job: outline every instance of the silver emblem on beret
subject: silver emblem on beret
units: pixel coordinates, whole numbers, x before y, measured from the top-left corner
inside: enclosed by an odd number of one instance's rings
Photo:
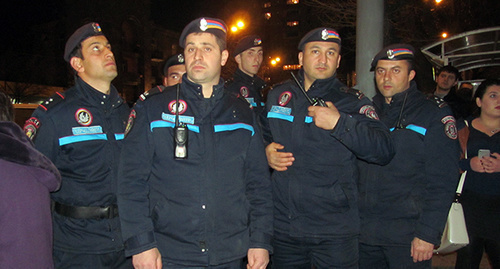
[[[184,58],[182,54],[178,54],[178,58],[177,56],[178,60],[179,63],[184,63]]]
[[[202,18],[200,21],[200,27],[199,25],[200,30],[205,31],[208,29],[208,24],[206,20],[207,19]]]
[[[328,33],[327,29],[323,29],[321,33],[321,37],[323,40],[327,40],[328,38]]]
[[[394,51],[393,50],[389,50],[388,49],[387,54],[388,59],[393,59],[394,57]]]

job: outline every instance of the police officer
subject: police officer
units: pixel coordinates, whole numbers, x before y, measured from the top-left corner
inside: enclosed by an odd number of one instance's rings
[[[52,194],[54,205],[53,223],[54,229],[54,260],[56,268],[131,268],[131,260],[125,258],[121,236],[116,197],[118,160],[129,108],[124,102],[111,82],[117,75],[117,68],[112,50],[98,23],[92,22],[77,29],[69,38],[65,47],[64,58],[75,71],[75,85],[63,93],[57,93],[39,106],[25,125],[25,132],[32,138],[36,148],[49,157],[62,174],[62,185],[60,190]]]
[[[164,79],[163,81],[163,85],[166,86],[171,86],[182,82],[182,77],[186,72],[186,68],[184,62],[184,57],[182,53],[178,53],[180,54],[175,54],[169,57],[165,63],[163,70]]]
[[[260,37],[256,35],[251,35],[242,38],[238,43],[234,51],[234,58],[238,66],[238,68],[233,75],[232,79],[227,82],[229,90],[245,98],[251,105],[257,115],[261,114],[264,108],[263,97],[263,90],[266,86],[266,83],[259,77],[257,75],[263,60],[263,56],[262,41]]]
[[[153,89],[144,94],[136,104],[130,116],[119,172],[120,179],[118,200],[127,255],[132,255],[134,266],[141,268],[240,268],[242,258],[248,256],[248,268],[264,268],[268,262],[272,233],[272,200],[269,171],[266,160],[263,142],[256,118],[246,101],[226,91],[220,73],[228,58],[226,47],[226,26],[223,21],[213,18],[198,18],[187,25],[182,32],[179,43],[184,49],[187,73],[183,77],[182,83],[171,87]]]
[[[382,121],[391,131],[396,153],[391,162],[385,165],[378,165],[360,161],[360,181],[359,185],[361,226],[360,245],[360,268],[431,268],[431,259],[434,247],[439,244],[458,179],[458,165],[459,151],[455,121],[450,109],[441,99],[432,97],[428,99],[418,88],[413,80],[416,74],[414,67],[414,48],[406,44],[394,44],[383,49],[374,57],[370,69],[375,72],[375,81],[379,91],[373,100],[377,113]]]
[[[266,149],[269,164],[274,170],[272,177],[275,210],[274,221],[275,229],[273,263],[274,268],[311,268],[311,264],[318,268],[358,268],[358,244],[359,222],[357,203],[357,158],[380,164],[388,163],[393,153],[389,131],[378,119],[371,103],[361,92],[347,87],[336,78],[336,71],[340,62],[341,39],[336,31],[330,28],[317,28],[305,35],[300,41],[298,58],[302,68],[298,73],[298,84],[290,79],[270,91],[266,104],[267,119],[263,125],[266,140],[269,144]],[[326,102],[326,107],[312,105],[298,87],[303,87],[310,99],[321,98]]]

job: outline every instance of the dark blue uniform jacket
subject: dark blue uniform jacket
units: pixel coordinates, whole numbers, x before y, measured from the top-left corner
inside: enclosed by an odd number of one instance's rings
[[[247,102],[226,91],[222,79],[213,89],[213,97],[204,99],[201,85],[191,83],[184,74],[180,90],[180,121],[187,123],[189,129],[188,148],[188,159],[174,161],[173,138],[175,111],[171,108],[176,99],[176,86],[151,90],[147,97],[137,102],[132,113],[135,118],[129,132],[126,136],[120,172],[119,204],[127,255],[133,255],[154,247],[158,248],[164,261],[187,266],[204,266],[229,262],[245,257],[249,248],[263,248],[271,250],[272,222],[272,203],[269,172],[261,134],[254,115]]]
[[[259,114],[263,110],[264,104],[263,100],[262,91],[265,88],[266,84],[262,79],[257,76],[250,76],[246,74],[238,68],[233,75],[232,79],[228,80],[227,85],[227,89],[232,92],[240,96],[244,97]]]
[[[374,97],[374,103],[382,122],[391,129],[391,133],[394,143],[396,154],[390,163],[382,166],[360,162],[360,170],[361,174],[359,186],[360,196],[361,230],[360,242],[372,245],[399,246],[408,246],[415,236],[437,246],[440,242],[441,237],[459,177],[458,161],[459,157],[459,149],[455,121],[448,106],[437,99],[429,99],[417,89],[415,82],[411,82],[410,88],[404,92],[394,95],[390,104],[386,104],[383,96],[379,94]]]
[[[116,177],[119,156],[127,117],[129,113],[129,108],[119,96],[117,90],[112,86],[110,94],[106,95],[96,90],[78,77],[75,85],[62,94],[56,94],[37,108],[25,126],[25,130],[33,137],[33,141],[37,149],[50,158],[59,170],[62,176],[62,184],[60,190],[52,194],[52,200],[66,205],[77,206],[107,206],[116,203],[117,182]],[[64,217],[54,213],[54,248],[58,250],[98,254],[117,251],[123,249],[123,243],[121,237],[119,218],[98,220],[94,219],[76,219]],[[38,129],[32,127],[37,125]]]
[[[318,128],[307,114],[307,109],[310,105],[294,81],[287,81],[271,90],[266,103],[267,121],[263,124],[264,134],[268,143],[275,142],[284,146],[283,152],[292,152],[295,158],[294,163],[284,172],[273,171],[272,179],[275,208],[275,230],[292,236],[329,237],[356,236],[359,232],[359,222],[357,192],[358,171],[356,164],[356,158],[382,164],[388,163],[393,154],[389,130],[378,120],[370,100],[357,90],[349,89],[334,76],[323,80],[316,80],[307,92],[312,97],[320,97],[333,103],[339,111],[341,116],[335,128],[331,131]],[[299,79],[303,84],[303,70],[299,74]]]

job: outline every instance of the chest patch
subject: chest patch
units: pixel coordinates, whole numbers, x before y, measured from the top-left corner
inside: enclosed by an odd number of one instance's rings
[[[247,87],[246,86],[242,86],[240,89],[240,95],[246,98],[249,96],[249,91]]]
[[[183,114],[187,109],[187,104],[184,100],[180,99],[179,102],[179,107],[177,107],[176,100],[171,101],[168,106],[169,111],[173,114],[176,114],[177,110],[179,114]]]
[[[292,93],[288,91],[286,91],[281,94],[278,99],[278,104],[281,106],[286,106],[290,101],[292,97]]]
[[[291,115],[292,109],[288,107],[283,107],[274,105],[273,107],[272,105],[270,112],[277,113],[285,115]]]
[[[93,118],[92,114],[86,109],[85,108],[81,108],[76,111],[75,116],[76,121],[81,125],[86,126],[88,126],[92,124]]]

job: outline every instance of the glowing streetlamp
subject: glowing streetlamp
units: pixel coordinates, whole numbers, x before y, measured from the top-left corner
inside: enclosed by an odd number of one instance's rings
[[[441,35],[442,38],[447,38],[448,34],[445,32],[444,31]]]
[[[235,33],[245,28],[245,24],[242,20],[238,20],[240,21],[237,21],[235,25],[230,26],[231,32]]]

